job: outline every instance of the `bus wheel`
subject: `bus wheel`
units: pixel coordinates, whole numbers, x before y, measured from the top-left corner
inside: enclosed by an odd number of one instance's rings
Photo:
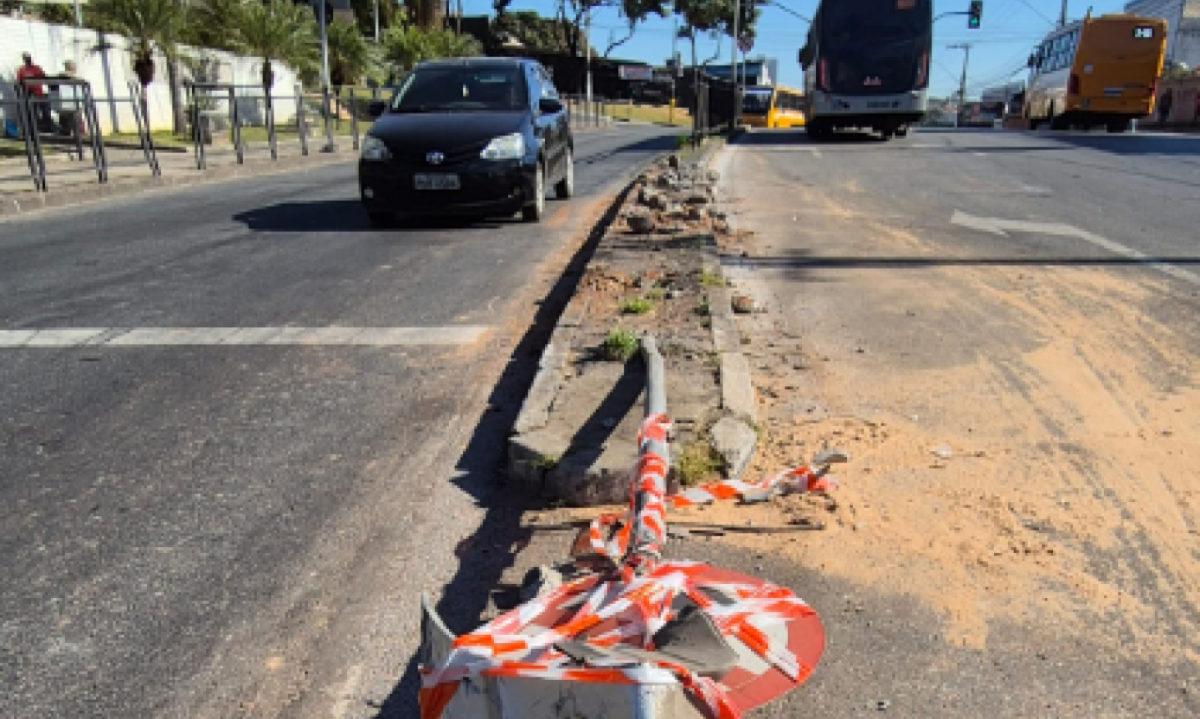
[[[1051,130],[1066,130],[1070,129],[1070,123],[1065,115],[1060,115],[1058,116],[1052,116],[1050,123]]]
[[[1106,126],[1107,133],[1117,134],[1127,132],[1130,126],[1130,120],[1116,120],[1109,122]]]
[[[815,141],[821,141],[829,137],[824,122],[814,120],[809,122],[806,127],[806,131],[809,137]]]
[[[902,125],[896,129],[895,134],[898,137],[903,138],[908,136],[909,130],[909,125]]]

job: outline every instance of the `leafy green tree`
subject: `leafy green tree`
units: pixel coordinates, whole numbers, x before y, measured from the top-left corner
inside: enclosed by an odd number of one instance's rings
[[[591,13],[600,8],[617,8],[627,24],[628,32],[623,39],[610,45],[605,54],[632,37],[637,25],[653,14],[663,18],[667,15],[670,7],[667,0],[557,0],[556,15],[567,44],[566,51],[569,56],[580,59],[577,65],[578,73],[583,74],[583,55],[586,51],[584,25]]]
[[[355,15],[357,25],[362,35],[372,38],[374,37],[374,29],[376,2],[378,2],[379,22],[381,37],[383,32],[394,24],[398,10],[398,6],[395,0],[351,0],[351,5]]]
[[[236,49],[236,37],[245,0],[205,0],[191,5],[185,35],[186,43],[196,46],[230,51]]]
[[[319,53],[316,22],[309,6],[293,4],[290,0],[244,0],[237,17],[238,27],[233,39],[235,49],[262,59],[261,76],[268,118],[273,119],[273,103],[270,93],[274,83],[274,70],[271,61],[279,61],[290,65],[301,73],[317,64]]]
[[[372,76],[378,73],[381,63],[380,53],[376,46],[365,38],[358,25],[338,18],[327,27],[327,39],[331,84],[335,87],[358,84],[367,76]]]
[[[535,11],[518,11],[499,14],[493,19],[491,30],[498,44],[505,36],[515,39],[532,52],[567,52],[568,44],[561,23],[555,19],[542,17]],[[582,51],[586,51],[586,38],[580,37],[577,42]]]
[[[482,46],[476,39],[468,35],[460,35],[448,29],[442,28],[427,30],[406,21],[395,24],[383,38],[383,52],[385,60],[403,70],[409,70],[419,63],[428,60],[440,58],[477,56],[483,54]]]
[[[183,7],[175,0],[95,0],[88,5],[90,15],[101,28],[122,35],[128,40],[134,60],[133,69],[143,89],[143,95],[155,76],[154,52],[158,52],[167,58],[175,131],[180,134],[185,126],[179,94],[177,66],[177,51],[187,20]],[[148,108],[143,98],[143,115],[148,118]]]

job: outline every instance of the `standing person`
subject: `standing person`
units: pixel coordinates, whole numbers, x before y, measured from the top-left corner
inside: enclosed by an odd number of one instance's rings
[[[50,106],[46,96],[46,87],[41,84],[32,84],[25,89],[34,100],[35,111],[38,117],[40,127],[44,129],[52,127],[52,123]],[[44,70],[34,63],[30,53],[26,52],[23,55],[23,66],[17,71],[16,78],[19,84],[28,79],[37,79],[46,77]]]
[[[1159,102],[1158,108],[1159,122],[1160,125],[1165,125],[1170,116],[1173,102],[1173,94],[1171,89],[1167,89],[1163,94]]]
[[[84,135],[83,123],[75,101],[79,96],[75,85],[63,85],[58,88],[56,107],[58,114],[60,133],[72,137]],[[67,59],[64,63],[64,70],[57,77],[61,79],[73,80],[77,78],[77,68],[75,62]]]

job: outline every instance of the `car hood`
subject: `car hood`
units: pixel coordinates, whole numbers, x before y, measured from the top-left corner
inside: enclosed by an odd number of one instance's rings
[[[393,150],[418,151],[452,151],[458,148],[471,147],[485,144],[493,138],[522,131],[527,112],[508,112],[388,113],[379,118],[369,133],[382,140]]]

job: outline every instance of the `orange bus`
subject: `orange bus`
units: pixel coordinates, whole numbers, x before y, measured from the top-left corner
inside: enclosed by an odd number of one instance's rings
[[[1069,24],[1050,33],[1029,58],[1031,74],[1026,99],[1025,116],[1033,130],[1047,121],[1053,129],[1104,127],[1111,133],[1127,131],[1132,120],[1152,114],[1166,46],[1167,20],[1124,14],[1114,14],[1093,18],[1089,15],[1084,20]]]

